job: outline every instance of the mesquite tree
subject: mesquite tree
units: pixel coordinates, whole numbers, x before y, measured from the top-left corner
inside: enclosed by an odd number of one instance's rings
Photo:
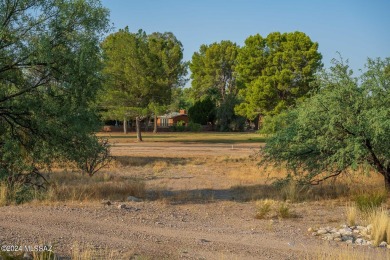
[[[324,72],[317,81],[320,88],[314,95],[299,105],[297,108],[281,114],[272,119],[272,132],[276,131],[268,141],[263,151],[264,157],[264,162],[279,164],[285,162],[291,173],[291,177],[296,177],[303,183],[317,184],[329,178],[337,176],[348,170],[361,170],[367,168],[374,170],[383,176],[386,189],[390,192],[390,62],[390,58],[382,59],[368,60],[366,72],[358,77],[353,77],[352,71],[342,62],[336,62],[329,72]]]
[[[87,171],[92,170],[88,161],[90,157],[102,154],[107,147],[99,145],[98,139],[92,134],[100,128],[98,117],[91,105],[101,84],[100,72],[101,68],[99,42],[108,25],[108,11],[96,0],[82,0],[78,1],[68,0],[9,0],[0,2],[0,180],[7,181],[11,185],[16,182],[35,184],[41,187],[40,170],[49,166],[54,162],[58,163],[72,161]]]

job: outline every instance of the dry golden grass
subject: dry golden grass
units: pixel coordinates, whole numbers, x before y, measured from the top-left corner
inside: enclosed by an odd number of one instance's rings
[[[389,221],[390,219],[387,210],[382,209],[378,209],[373,211],[370,216],[370,222],[372,225],[371,237],[373,242],[373,245],[377,246],[383,241],[387,241],[387,237],[390,237],[390,233],[388,234],[387,232],[389,228],[390,223]]]
[[[27,193],[17,193],[18,196],[22,195],[25,197],[15,199],[11,199],[14,203],[23,199],[27,196],[29,197],[27,201],[32,201],[35,203],[45,202],[72,201],[97,201],[105,199],[112,200],[125,200],[128,196],[145,197],[146,192],[144,181],[133,177],[117,176],[107,173],[102,173],[92,177],[75,172],[69,172],[65,171],[59,172],[58,171],[46,176],[49,181],[49,184],[46,190],[31,190]],[[0,184],[0,193],[8,192],[7,197],[12,196],[9,190],[3,189],[4,185]]]
[[[333,249],[321,251],[315,254],[309,254],[304,258],[307,260],[315,260],[313,259],[320,260],[364,260],[381,259],[385,259],[390,260],[390,250],[383,251],[383,250],[369,248],[368,246],[366,250],[356,250],[352,247],[347,247],[343,249]]]
[[[133,259],[132,256],[134,255],[133,252],[127,252],[125,253],[114,250],[111,250],[107,248],[98,248],[88,244],[83,244],[76,242],[75,241],[72,247],[71,256],[71,260],[84,260],[103,259],[107,260],[128,259]]]
[[[257,211],[255,217],[255,218],[260,219],[279,218],[284,219],[289,218],[293,218],[298,217],[296,213],[290,209],[290,205],[286,203],[278,201],[267,199],[263,200],[261,200],[256,202]]]
[[[0,206],[4,206],[7,205],[8,201],[8,191],[9,193],[7,185],[4,183],[0,183]]]
[[[263,200],[261,200],[256,202],[257,212],[255,216],[255,218],[260,219],[264,219],[270,214],[272,207],[275,203],[275,201],[267,199]]]
[[[351,205],[347,205],[346,210],[347,224],[350,226],[355,226],[357,223],[357,209],[355,205],[353,204],[349,204]]]

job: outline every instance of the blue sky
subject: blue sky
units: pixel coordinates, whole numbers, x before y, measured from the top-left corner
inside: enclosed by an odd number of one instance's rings
[[[242,46],[247,37],[258,33],[264,37],[275,31],[284,32],[301,31],[305,33],[314,41],[319,43],[319,50],[322,54],[325,67],[329,67],[331,59],[338,57],[337,52],[341,53],[342,57],[349,60],[349,64],[354,71],[362,69],[368,57],[390,57],[390,0],[305,0],[273,0],[186,0],[102,0],[102,4],[110,10],[110,18],[116,30],[129,26],[130,31],[135,32],[139,29],[143,29],[148,33],[169,31],[174,33],[184,46],[184,60],[191,60],[192,54],[199,50],[200,44],[209,44],[223,40],[230,40]]]

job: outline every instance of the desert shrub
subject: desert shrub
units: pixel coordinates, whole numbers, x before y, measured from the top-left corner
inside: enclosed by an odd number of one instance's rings
[[[290,207],[285,203],[281,203],[278,208],[277,215],[280,218],[290,218],[295,217],[295,213],[294,213],[290,211]]]
[[[292,211],[291,211],[289,206],[287,203],[275,201],[267,199],[259,201],[256,204],[257,208],[257,212],[256,213],[255,218],[259,219],[274,218],[272,217],[283,218],[294,218],[298,216]]]
[[[267,200],[263,200],[259,201],[256,203],[257,207],[257,212],[255,218],[259,219],[263,219],[271,212],[271,208],[274,203],[274,201],[266,199]]]

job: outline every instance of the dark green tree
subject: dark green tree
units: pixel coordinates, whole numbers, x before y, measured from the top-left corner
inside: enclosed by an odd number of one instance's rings
[[[210,45],[201,45],[199,52],[194,53],[190,65],[192,82],[191,83],[191,94],[195,101],[204,100],[202,99],[209,98],[215,102],[218,111],[217,113],[216,122],[220,129],[225,130],[229,130],[229,121],[232,121],[235,116],[234,111],[234,106],[237,102],[238,87],[236,77],[235,69],[239,48],[240,47],[230,41],[222,41],[219,43],[214,43]],[[233,107],[228,107],[229,105],[233,105]]]
[[[213,123],[215,119],[215,112],[216,108],[215,103],[209,98],[203,99],[205,100],[195,102],[193,106],[189,108],[188,115],[191,122],[196,123],[203,125],[207,125],[209,123]]]
[[[353,77],[352,71],[342,62],[336,62],[329,72],[324,72],[318,79],[319,90],[311,97],[303,102],[296,108],[274,117],[271,132],[275,131],[263,150],[265,162],[278,164],[285,163],[291,173],[291,177],[295,177],[303,183],[318,184],[329,178],[337,176],[348,170],[358,170],[371,169],[383,175],[386,188],[390,192],[390,144],[389,140],[390,126],[390,58],[383,59],[368,60],[366,72],[359,77]]]
[[[239,48],[236,44],[229,41],[222,41],[219,43],[214,43],[210,45],[201,45],[199,52],[194,53],[191,62],[189,66],[192,73],[191,76],[192,80],[191,85],[193,97],[197,100],[208,97],[213,94],[212,98],[219,102],[223,101],[227,94],[231,94],[236,95],[238,92],[234,70],[236,64],[236,60]]]
[[[314,79],[314,75],[322,65],[321,60],[322,56],[318,51],[318,44],[313,42],[307,35],[301,32],[283,33],[276,32],[269,34],[265,39],[258,34],[247,38],[244,45],[240,50],[237,59],[236,69],[239,82],[246,86],[240,90],[240,97],[244,100],[234,109],[238,114],[246,117],[249,119],[258,121],[262,115],[274,115],[279,113],[285,109],[295,105],[296,101],[306,95],[313,87],[311,83]]]
[[[41,185],[41,170],[49,167],[54,162],[74,162],[92,175],[94,170],[90,168],[91,157],[107,151],[100,145],[93,133],[100,129],[99,119],[91,105],[101,84],[100,72],[101,68],[99,42],[108,25],[108,11],[102,7],[99,1],[91,0],[22,0],[0,1],[0,180],[8,180],[11,186],[14,182]]]
[[[110,35],[106,38],[102,44],[105,64],[104,73],[106,80],[105,88],[101,95],[101,104],[106,111],[103,113],[104,117],[111,119],[124,119],[124,132],[127,133],[127,121],[132,118],[136,118],[137,140],[142,141],[140,126],[140,121],[152,113],[157,117],[157,112],[170,103],[172,94],[172,90],[180,86],[184,82],[183,78],[186,72],[186,64],[182,62],[183,50],[181,43],[176,39],[172,33],[154,33],[148,36],[145,32],[141,30],[137,33],[129,33],[127,26],[126,28]]]

